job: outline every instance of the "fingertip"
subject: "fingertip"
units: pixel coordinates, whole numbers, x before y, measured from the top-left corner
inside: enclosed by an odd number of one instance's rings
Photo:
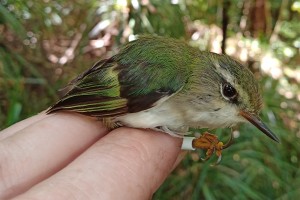
[[[116,167],[114,171],[118,176],[116,177],[123,177],[123,179],[118,178],[118,183],[121,187],[127,184],[127,188],[139,186],[139,190],[128,194],[128,198],[134,198],[143,199],[147,198],[153,194],[171,172],[181,150],[180,148],[182,140],[180,138],[176,138],[164,133],[151,130],[135,129],[124,127],[113,131],[104,137],[98,144],[102,145],[103,150],[108,143],[113,141],[113,145],[106,148],[106,155],[113,159],[115,161],[110,164],[116,166],[121,165],[123,170],[126,169],[126,171],[121,172],[117,170],[121,167]],[[124,195],[126,195],[126,188],[125,188]],[[113,163],[119,163],[117,164],[111,164]]]

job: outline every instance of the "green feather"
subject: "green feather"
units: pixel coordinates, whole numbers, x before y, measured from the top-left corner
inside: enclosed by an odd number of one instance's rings
[[[103,117],[113,117],[132,112],[137,112],[151,108],[158,101],[164,97],[168,97],[177,92],[183,87],[192,71],[190,63],[194,55],[194,49],[183,42],[163,37],[143,36],[137,40],[129,43],[122,48],[118,54],[106,60],[101,61],[96,64],[90,69],[80,75],[70,83],[71,88],[64,97],[48,110],[48,113],[60,110],[69,110],[92,116]]]
[[[100,61],[80,75],[69,84],[69,89],[65,96],[49,109],[47,113],[63,110],[69,110],[96,117],[101,118],[107,127],[113,128],[121,124],[141,128],[151,128],[165,126],[170,130],[179,131],[185,130],[190,127],[196,128],[201,127],[214,128],[230,126],[248,120],[274,140],[279,140],[257,117],[261,108],[262,100],[258,89],[258,85],[252,73],[236,61],[227,56],[203,51],[189,46],[184,42],[168,38],[153,36],[143,36],[138,39],[128,43],[121,48],[118,54],[108,59]],[[234,92],[231,97],[227,87],[231,87]]]

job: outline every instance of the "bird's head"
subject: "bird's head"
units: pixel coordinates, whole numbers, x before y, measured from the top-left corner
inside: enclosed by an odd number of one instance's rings
[[[210,104],[212,114],[215,111],[214,117],[218,116],[219,122],[221,123],[221,117],[223,118],[222,124],[233,125],[240,122],[248,121],[251,123],[273,140],[279,142],[279,140],[273,132],[262,122],[258,116],[262,107],[262,98],[260,93],[258,84],[250,70],[228,56],[216,54],[208,52],[204,52],[201,56],[201,62],[203,66],[201,70],[201,75],[197,80],[198,84],[204,87],[200,87],[202,102],[206,102],[206,105]]]

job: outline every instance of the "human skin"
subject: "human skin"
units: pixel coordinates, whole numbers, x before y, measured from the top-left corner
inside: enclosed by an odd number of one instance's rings
[[[101,122],[89,117],[73,113],[61,112],[49,115],[41,113],[18,123],[0,132],[0,199],[69,199],[150,199],[153,194],[184,156],[184,152],[180,150],[182,139],[172,137],[164,133],[148,130],[128,128],[119,128],[109,132]]]

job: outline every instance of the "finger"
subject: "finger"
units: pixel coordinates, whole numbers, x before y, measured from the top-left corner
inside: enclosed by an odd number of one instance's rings
[[[23,129],[28,126],[41,120],[45,118],[51,116],[44,113],[46,112],[42,112],[36,115],[19,122],[5,129],[0,132],[0,141],[12,135],[18,131]]]
[[[120,128],[110,133],[101,139],[64,169],[48,179],[32,188],[17,199],[44,199],[47,197],[51,199],[149,199],[152,195],[165,179],[171,171],[179,153],[181,152],[180,147],[183,140],[172,137],[164,133],[160,133],[152,131],[145,131],[136,129]]]
[[[183,150],[182,150],[176,159],[176,160],[173,165],[172,168],[171,172],[172,171],[173,171],[184,158],[188,152],[189,151]]]
[[[0,144],[0,199],[18,194],[26,190],[35,184],[55,173],[65,166],[106,133],[106,130],[102,124],[90,118],[81,115],[65,113],[58,113],[49,116],[32,125],[20,130],[10,137],[1,141]]]

